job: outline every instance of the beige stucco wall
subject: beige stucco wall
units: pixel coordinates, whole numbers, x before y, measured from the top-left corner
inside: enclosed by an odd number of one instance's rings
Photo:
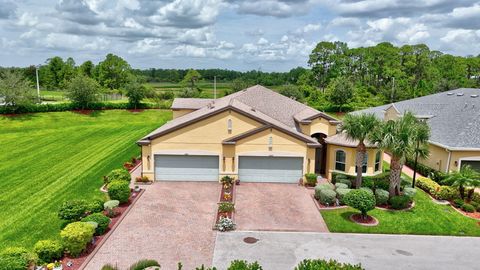
[[[327,146],[327,162],[326,166],[327,176],[328,179],[332,179],[332,173],[335,172],[343,173],[351,175],[356,175],[355,169],[356,163],[356,148],[329,144]],[[376,153],[381,150],[374,148],[368,148],[367,151],[368,156],[367,165],[367,172],[362,175],[367,176],[375,175],[382,172],[383,164],[383,154],[380,155],[380,166],[378,171],[374,171],[375,167],[375,157]],[[337,150],[342,150],[346,152],[346,156],[345,172],[335,170],[335,156]]]
[[[184,109],[178,110],[180,109],[174,109],[176,110],[172,110],[173,114],[173,119],[177,118],[184,115],[194,111],[195,110],[189,109]]]
[[[307,125],[305,124],[301,124],[300,127],[303,133],[308,135],[312,135],[316,133],[322,133],[328,135],[326,136],[331,136],[336,134],[336,124],[331,124],[327,119],[319,117],[319,118],[314,119],[311,123]]]
[[[419,159],[420,163],[429,167],[443,172],[452,171],[456,171],[460,169],[461,159],[470,160],[480,160],[480,151],[449,151],[442,147],[438,146],[434,144],[429,144],[430,156],[426,159]],[[449,152],[451,152],[450,161],[449,165],[448,162]]]
[[[397,110],[392,106],[391,106],[385,111],[384,116],[384,121],[393,120],[395,120],[400,117],[400,116]]]

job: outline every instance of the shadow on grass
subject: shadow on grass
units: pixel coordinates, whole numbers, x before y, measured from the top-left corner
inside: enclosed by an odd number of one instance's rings
[[[77,114],[84,115],[92,117],[97,117],[101,116],[104,112],[104,110],[72,110],[73,113]]]
[[[350,211],[346,211],[348,212],[343,212],[341,215],[341,216],[344,220],[349,222],[353,223],[355,223],[351,221],[350,218],[351,215],[359,213],[360,212]]]
[[[6,119],[12,121],[19,121],[23,122],[24,121],[28,121],[33,119],[37,117],[35,113],[29,113],[27,114],[4,114],[0,115],[1,118]]]

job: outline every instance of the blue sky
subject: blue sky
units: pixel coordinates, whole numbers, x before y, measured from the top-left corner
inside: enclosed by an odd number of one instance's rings
[[[338,40],[346,42],[352,47],[369,46],[388,40],[396,45],[425,43],[432,49],[456,55],[480,55],[480,1],[462,0],[427,0],[423,1],[407,0],[343,0],[339,1],[315,0],[177,0],[170,1],[112,0],[36,0],[24,1],[0,0],[0,66],[24,66],[43,63],[47,58],[55,56],[73,57],[78,64],[86,60],[100,61],[110,52],[125,58],[134,68],[225,68],[239,70],[285,71],[297,66],[306,66],[308,55],[317,42],[325,40],[332,41]]]

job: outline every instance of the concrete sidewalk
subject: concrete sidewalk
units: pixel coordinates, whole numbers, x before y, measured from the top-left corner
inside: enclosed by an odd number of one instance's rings
[[[361,263],[365,269],[449,269],[479,269],[478,254],[480,254],[480,238],[466,237],[392,235],[358,234],[318,233],[283,232],[242,232],[217,233],[213,264],[220,270],[226,269],[230,261],[237,259],[244,259],[252,262],[257,261],[262,265],[264,270],[292,270],[302,260],[306,258],[336,259],[346,263]],[[242,240],[246,237],[253,237],[259,239],[256,244],[248,244]]]

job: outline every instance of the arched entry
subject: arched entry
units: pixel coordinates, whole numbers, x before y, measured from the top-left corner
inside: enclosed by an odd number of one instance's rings
[[[325,175],[326,171],[326,158],[327,151],[326,147],[325,139],[327,135],[323,133],[316,133],[311,135],[311,137],[316,139],[321,145],[322,146],[316,149],[315,160],[315,173],[318,174]]]

